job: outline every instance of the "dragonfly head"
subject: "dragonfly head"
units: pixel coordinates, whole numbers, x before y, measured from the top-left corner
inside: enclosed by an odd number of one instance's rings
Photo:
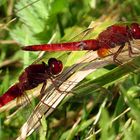
[[[51,74],[55,75],[59,74],[62,70],[63,69],[63,65],[61,61],[54,58],[50,58],[48,61],[48,64],[50,71]]]
[[[136,23],[132,23],[130,26],[131,33],[134,39],[140,39],[140,24]]]

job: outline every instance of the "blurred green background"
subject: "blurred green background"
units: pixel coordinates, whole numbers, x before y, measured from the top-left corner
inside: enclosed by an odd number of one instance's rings
[[[60,0],[7,0],[0,0],[0,94],[2,94],[13,84],[18,81],[18,77],[21,72],[26,67],[36,60],[39,54],[38,52],[23,52],[20,47],[27,45],[54,42],[66,42],[71,41],[72,38],[75,37],[73,40],[82,40],[82,34],[75,38],[78,34],[88,28],[90,24],[96,25],[101,24],[99,28],[92,31],[94,32],[85,38],[96,38],[101,31],[109,25],[115,23],[128,24],[132,22],[140,22],[140,0],[127,0],[123,1],[119,0]],[[98,70],[94,73],[88,76],[81,84],[85,82],[91,81],[91,83],[97,83],[101,88],[96,90],[89,86],[85,89],[79,88],[78,92],[85,92],[84,97],[75,97],[58,108],[48,119],[43,121],[44,127],[31,135],[27,140],[46,140],[44,139],[53,140],[94,140],[98,139],[109,140],[117,140],[121,139],[128,140],[138,140],[140,136],[139,128],[140,130],[140,117],[139,95],[140,89],[140,76],[139,71],[134,73],[132,72],[126,75],[121,69],[113,65],[111,65]],[[15,110],[7,111],[0,114],[0,139],[7,140],[11,140],[16,138],[20,128],[25,121],[27,117],[23,118],[22,113],[29,115],[31,111],[25,112],[28,111],[19,112],[13,117],[7,120],[5,117]],[[75,53],[71,52],[53,52],[44,54],[42,60],[47,61],[48,58],[53,57],[57,57],[63,61],[65,67],[71,66],[80,56],[78,51]],[[80,121],[75,125],[73,124],[80,118]],[[85,96],[87,92],[89,96]],[[112,78],[113,74],[115,78]]]

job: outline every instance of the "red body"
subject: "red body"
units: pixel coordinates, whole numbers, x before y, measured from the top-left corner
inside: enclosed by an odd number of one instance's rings
[[[100,33],[97,39],[89,40],[85,40],[78,42],[74,42],[55,44],[46,44],[38,45],[26,46],[22,48],[23,50],[32,51],[68,51],[85,50],[91,50],[95,51],[98,50],[98,55],[101,57],[103,57],[107,55],[109,49],[119,45],[121,46],[125,46],[125,43],[129,43],[130,45],[130,41],[134,39],[140,39],[140,25],[137,23],[133,23],[129,26],[123,25],[113,25],[107,28],[107,29]]]
[[[36,87],[41,83],[47,82],[46,81],[47,79],[53,77],[53,75],[55,75],[59,74],[62,70],[63,66],[62,67],[62,62],[54,58],[50,58],[48,62],[48,65],[43,62],[42,64],[33,64],[26,68],[24,72],[19,76],[19,82],[15,84],[10,88],[9,88],[7,92],[3,94],[0,98],[0,107],[2,107],[3,106],[17,97],[19,97],[23,95],[24,91],[32,89]]]

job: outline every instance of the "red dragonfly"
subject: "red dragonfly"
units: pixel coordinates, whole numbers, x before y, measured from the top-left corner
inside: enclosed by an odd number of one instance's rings
[[[43,83],[42,90],[41,88],[41,93],[42,93],[44,88],[46,84],[46,80],[49,79],[51,79],[55,77],[55,75],[57,75],[62,71],[63,65],[61,61],[54,58],[50,58],[48,61],[48,66],[46,63],[42,62],[42,64],[33,64],[27,67],[24,71],[19,77],[19,82],[15,84],[6,91],[0,98],[0,107],[1,107],[18,97],[21,97],[26,90],[28,90],[32,89],[36,87],[40,84]]]
[[[136,23],[132,23],[132,24],[128,26],[124,25],[119,25],[113,24],[115,25],[110,26],[99,34],[97,38],[98,39],[86,40],[85,40],[77,42],[73,42],[54,44],[46,44],[38,45],[26,46],[22,48],[23,50],[30,51],[69,51],[86,50],[90,50],[97,51],[99,57],[104,57],[108,55],[110,49],[116,47],[116,46],[120,46],[116,53],[114,54],[113,59],[114,61],[118,62],[117,57],[124,47],[127,42],[128,44],[128,49],[130,57],[134,52],[132,50],[132,46],[130,41],[133,41],[133,39],[140,39],[140,24]]]

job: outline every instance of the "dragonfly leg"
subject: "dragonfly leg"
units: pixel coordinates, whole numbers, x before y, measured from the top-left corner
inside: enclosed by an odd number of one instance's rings
[[[50,76],[50,79],[56,90],[60,93],[66,92],[65,93],[68,91],[64,91],[60,90],[56,83],[58,82],[55,82]]]
[[[128,42],[128,46],[129,56],[132,57],[132,55],[135,55],[140,53],[135,52],[134,53],[130,42]]]
[[[43,104],[48,108],[50,108],[55,109],[55,108],[45,103],[43,103],[45,102],[41,100],[42,105]]]
[[[57,91],[61,93],[62,92],[56,84],[56,83],[51,77],[50,79],[51,81]]]
[[[45,89],[47,84],[46,80],[43,84],[43,85],[40,91],[41,96],[45,95],[44,94]]]
[[[114,53],[113,60],[115,62],[118,64],[122,64],[122,62],[117,59],[118,56],[121,52],[125,45],[123,45],[125,44],[121,45],[117,51],[117,52]]]
[[[58,89],[60,88],[56,85],[56,81],[55,81],[51,78],[49,79],[53,82],[52,83],[57,91],[62,94],[67,94],[65,93],[70,94],[74,94],[70,91],[67,91],[63,90],[65,91]]]
[[[45,90],[47,83],[46,81],[45,81],[42,86],[41,91],[40,89],[40,94],[39,99],[43,99],[42,98],[45,94]],[[49,95],[48,94],[48,96],[49,96]]]

